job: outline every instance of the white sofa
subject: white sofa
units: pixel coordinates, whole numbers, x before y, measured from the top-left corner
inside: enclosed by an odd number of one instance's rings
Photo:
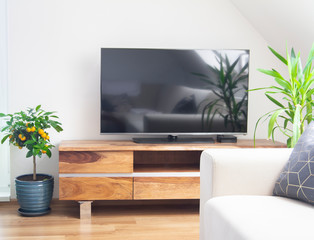
[[[289,158],[292,149],[282,148],[267,148],[257,149],[213,149],[205,150],[201,156],[201,164],[200,168],[201,174],[200,219],[200,240],[270,240],[274,239],[279,240],[283,239],[285,240],[314,239],[314,206],[300,201],[281,197],[272,196],[274,185],[282,169]]]

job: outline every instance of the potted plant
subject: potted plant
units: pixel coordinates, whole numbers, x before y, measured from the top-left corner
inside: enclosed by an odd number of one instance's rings
[[[1,129],[5,134],[1,141],[2,145],[7,139],[10,144],[19,148],[20,149],[27,149],[26,157],[28,158],[33,157],[33,173],[19,176],[15,179],[17,199],[20,205],[19,213],[28,216],[36,216],[45,214],[50,212],[50,204],[52,197],[54,180],[53,176],[45,174],[37,174],[36,169],[36,157],[41,157],[46,155],[50,158],[52,154],[51,149],[55,146],[50,143],[50,137],[46,129],[53,127],[58,132],[62,131],[61,123],[57,121],[58,118],[55,114],[55,112],[47,112],[41,109],[41,105],[39,105],[35,108],[28,108],[27,111],[22,111],[11,114],[6,114],[0,113],[0,117],[4,118],[6,124]]]
[[[268,90],[265,93],[266,97],[278,107],[274,110],[269,112],[260,117],[256,123],[254,133],[254,141],[255,139],[257,126],[262,119],[269,119],[268,126],[268,138],[272,137],[273,141],[274,139],[275,130],[277,129],[287,137],[287,147],[294,147],[304,130],[306,121],[309,125],[313,118],[312,110],[313,108],[313,101],[312,97],[314,90],[312,87],[314,82],[314,71],[312,64],[314,57],[314,44],[313,44],[304,68],[302,68],[300,53],[296,55],[294,50],[292,47],[290,55],[286,47],[286,58],[285,58],[269,46],[270,51],[283,63],[288,67],[288,78],[284,78],[283,75],[274,69],[271,70],[257,69],[261,72],[270,76],[274,77],[274,79],[279,86],[273,86],[249,90],[252,91],[264,89]],[[280,97],[280,100],[271,96],[272,95],[276,95]]]

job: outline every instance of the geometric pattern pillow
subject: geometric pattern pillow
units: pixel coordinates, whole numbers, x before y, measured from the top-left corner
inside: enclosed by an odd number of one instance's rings
[[[314,122],[311,122],[307,127],[299,139],[293,150],[287,163],[283,169],[278,179],[275,184],[273,192],[274,195],[297,199],[313,204],[314,204]]]

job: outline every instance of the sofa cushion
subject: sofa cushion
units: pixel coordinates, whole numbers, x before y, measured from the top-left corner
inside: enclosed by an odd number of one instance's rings
[[[309,203],[314,204],[314,122],[310,123],[306,129],[299,139],[292,152],[288,161],[282,171],[277,181],[276,181],[273,193],[274,195],[287,197],[296,199],[304,201]]]
[[[314,207],[308,204],[295,200],[286,198],[271,196],[256,196],[238,195],[236,196],[227,196],[215,197],[207,201],[204,207],[204,234],[203,239],[219,240],[223,239],[234,240],[272,240],[283,239],[287,240],[304,239],[314,239],[313,223],[314,215]]]

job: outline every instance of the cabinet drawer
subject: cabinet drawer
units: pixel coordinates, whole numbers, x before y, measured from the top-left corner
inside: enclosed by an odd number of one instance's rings
[[[200,182],[199,177],[134,177],[134,199],[200,199]]]
[[[122,152],[92,151],[60,151],[59,154],[59,172],[62,173],[128,173],[133,172],[133,151],[126,152]]]
[[[62,200],[125,200],[132,199],[133,185],[133,181],[131,177],[59,177],[59,199]]]

